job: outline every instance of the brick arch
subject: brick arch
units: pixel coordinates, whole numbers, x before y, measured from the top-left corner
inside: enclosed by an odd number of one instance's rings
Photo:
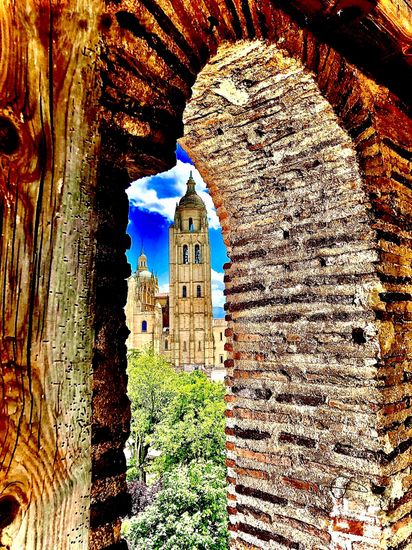
[[[334,109],[343,127],[356,138],[384,116],[377,112],[385,105],[387,109],[403,111],[402,104],[383,87],[374,86],[355,65],[349,63],[347,58],[302,23],[311,17],[295,11],[293,16],[283,8],[268,0],[262,2],[222,3],[207,1],[201,6],[189,6],[184,1],[176,3],[148,0],[129,10],[115,2],[108,5],[108,13],[112,17],[110,29],[105,33],[105,83],[102,99],[103,106],[107,108],[106,119],[112,138],[118,133],[122,136],[122,164],[127,167],[132,178],[170,166],[173,162],[174,143],[182,132],[182,114],[199,71],[216,52],[219,45],[226,41],[232,42],[244,39],[262,39],[277,45],[290,56],[301,61],[305,68],[313,74],[320,89]],[[361,2],[356,6],[348,7],[348,11],[358,12],[355,18],[365,17],[374,10],[374,2]],[[337,3],[331,10],[330,17],[335,16],[340,7]]]
[[[106,109],[105,132],[122,147],[116,150],[132,179],[167,168],[173,163],[174,142],[183,133],[182,120],[183,110],[192,93],[191,89],[203,67],[213,67],[213,56],[224,43],[241,43],[242,39],[263,39],[277,48],[285,58],[295,60],[306,75],[310,74],[317,89],[334,111],[337,124],[346,132],[347,146],[355,152],[364,198],[359,201],[367,218],[362,226],[370,236],[370,258],[366,261],[364,277],[374,282],[363,292],[354,281],[361,273],[346,276],[347,285],[356,285],[352,295],[355,304],[364,303],[370,297],[363,322],[357,322],[355,312],[336,315],[345,326],[347,343],[357,359],[366,342],[375,345],[373,361],[364,368],[365,379],[353,377],[361,384],[371,385],[370,403],[363,405],[348,394],[348,401],[318,396],[297,395],[287,389],[277,403],[278,408],[314,411],[313,404],[318,398],[318,411],[326,410],[322,399],[327,399],[338,430],[352,421],[365,439],[361,445],[346,434],[328,450],[323,444],[308,437],[301,440],[332,454],[328,476],[335,469],[338,494],[346,494],[347,477],[339,477],[337,469],[346,465],[358,471],[372,471],[367,490],[369,501],[358,504],[356,486],[347,502],[336,498],[330,505],[332,480],[316,483],[304,476],[283,475],[281,494],[288,484],[293,499],[315,498],[313,494],[329,495],[327,510],[320,505],[311,520],[303,522],[291,511],[287,517],[289,538],[282,533],[283,525],[278,509],[272,517],[264,508],[276,507],[276,490],[258,493],[260,481],[254,481],[255,489],[242,484],[233,490],[231,499],[239,497],[241,511],[235,506],[231,507],[233,530],[239,522],[243,527],[243,533],[234,545],[285,544],[294,547],[317,540],[322,545],[359,544],[363,537],[371,545],[381,539],[400,541],[397,531],[403,524],[404,508],[398,513],[391,487],[407,475],[407,469],[401,468],[398,476],[390,480],[384,475],[391,470],[390,463],[408,450],[407,413],[398,413],[408,407],[400,396],[404,379],[385,366],[394,350],[406,347],[407,334],[404,301],[409,299],[406,260],[399,259],[409,245],[399,235],[405,222],[409,224],[408,183],[410,178],[411,122],[400,100],[389,90],[364,74],[341,53],[304,25],[301,18],[286,12],[271,2],[233,4],[206,2],[201,6],[182,3],[152,2],[148,0],[132,10],[113,4],[109,5],[113,23],[105,37],[107,48],[107,83],[101,100]],[[210,171],[219,153],[208,154],[188,135],[184,142],[209,181],[229,247],[231,219]],[[248,299],[254,308],[267,299],[267,289],[258,282],[256,288],[248,288],[232,263],[228,270],[229,316],[238,315],[241,307],[232,296],[244,293],[246,308]],[[373,504],[376,510],[391,510],[391,518],[374,527]],[[254,411],[255,432],[268,421],[271,413]],[[245,440],[236,426],[229,430],[229,448]],[[188,125],[196,128],[196,109],[203,106],[196,97],[191,104]],[[234,346],[235,360],[233,367],[238,376],[242,376],[242,352],[236,350],[237,342]],[[213,116],[207,132],[202,128],[198,139],[215,128],[217,143],[223,129],[217,126]],[[298,436],[281,429],[286,445],[299,445]],[[244,242],[243,258],[252,258],[259,250]],[[317,321],[321,327],[328,323],[328,314],[319,312]],[[319,270],[328,269],[328,259],[319,254]],[[325,366],[332,380],[341,380],[338,372]],[[289,377],[288,370],[278,368],[278,377]],[[228,463],[238,471],[244,467],[235,461]],[[396,403],[384,406],[388,393]],[[394,521],[393,533],[383,527]],[[319,246],[335,239],[332,233]],[[289,237],[291,223],[282,230]],[[270,460],[264,452],[257,461]],[[373,11],[373,5],[365,5],[362,9]],[[344,509],[348,501],[354,510]],[[350,164],[356,162],[352,151]],[[359,225],[359,236],[365,234]],[[280,332],[278,338],[289,338]],[[299,348],[294,341],[289,346]]]
[[[376,321],[377,297],[385,290],[375,266],[379,259],[377,232],[374,227],[372,207],[351,136],[341,128],[337,117],[304,67],[275,46],[255,41],[223,44],[199,75],[184,115],[185,134],[181,141],[207,182],[221,220],[230,259],[225,275],[231,358],[227,362],[228,381],[227,439],[230,525],[233,548],[267,548],[271,543],[293,548],[342,547],[355,543],[378,544],[383,537],[381,521],[373,511],[385,507],[375,491],[383,476],[379,455],[384,440],[379,437],[381,424],[375,410],[384,402],[377,383],[380,358],[379,325]]]

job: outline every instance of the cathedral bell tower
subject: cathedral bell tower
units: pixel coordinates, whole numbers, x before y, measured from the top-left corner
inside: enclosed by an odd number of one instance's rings
[[[212,321],[211,276],[209,234],[206,208],[204,203],[195,190],[195,182],[190,172],[186,193],[176,207],[174,221],[169,230],[170,290],[169,306],[171,358],[173,365],[188,370],[205,367],[213,367],[214,361]]]

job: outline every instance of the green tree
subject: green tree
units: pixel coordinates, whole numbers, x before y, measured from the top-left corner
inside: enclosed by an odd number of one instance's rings
[[[224,454],[225,436],[224,432],[225,420],[224,414],[225,408],[224,398],[225,390],[223,384],[210,381],[204,373],[194,372],[190,374],[178,374],[176,392],[164,412],[164,417],[154,430],[153,445],[160,453],[154,464],[154,469],[161,475],[179,464],[187,464],[194,460],[203,460],[210,461],[220,464],[224,464]]]
[[[126,536],[131,550],[226,550],[228,546],[228,536],[227,525],[225,468],[210,461],[193,461],[188,465],[176,466],[172,471],[165,474],[163,480],[163,488],[156,496],[154,502],[136,517],[130,520]]]
[[[131,401],[131,410],[132,414],[131,425],[131,437],[129,447],[131,456],[128,474],[129,479],[137,478],[145,482],[146,476],[145,472],[148,453],[155,428],[165,413],[165,410],[176,392],[177,384],[177,375],[165,358],[155,353],[151,347],[141,352],[131,352],[128,359],[128,394]]]

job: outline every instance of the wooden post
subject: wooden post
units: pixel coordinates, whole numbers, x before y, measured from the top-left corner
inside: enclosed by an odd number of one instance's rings
[[[94,209],[98,141],[98,100],[101,89],[96,62],[98,58],[98,17],[103,11],[100,0],[55,1],[29,0],[22,2],[5,0],[0,8],[0,87],[2,91],[0,98],[0,342],[2,404],[0,411],[0,547],[12,550],[88,548],[91,461],[90,456],[91,366],[93,339],[93,265],[95,248]]]

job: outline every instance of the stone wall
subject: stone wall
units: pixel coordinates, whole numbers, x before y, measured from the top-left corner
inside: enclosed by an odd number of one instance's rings
[[[90,537],[89,546],[90,550],[110,547],[114,545],[120,549],[126,544],[120,541],[120,518],[127,514],[130,508],[130,497],[127,493],[126,478],[126,462],[123,450],[129,433],[130,407],[127,395],[126,356],[126,348],[125,341],[129,331],[125,326],[125,309],[127,294],[127,283],[125,279],[131,274],[124,252],[130,243],[129,237],[125,234],[128,216],[128,203],[125,188],[128,183],[127,173],[123,170],[115,170],[103,163],[98,182],[97,204],[98,214],[96,275],[97,279],[96,299],[95,342],[93,362],[92,483],[91,496]]]
[[[397,3],[397,29],[389,23],[392,6],[364,2],[353,6],[272,2],[146,2],[136,5],[126,2],[108,4],[110,23],[105,32],[107,79],[102,98],[110,133],[124,146],[118,159],[134,178],[170,167],[175,141],[182,133],[182,112],[202,67],[212,75],[214,62],[222,69],[215,85],[207,78],[203,85],[213,97],[204,106],[196,95],[185,119],[191,129],[183,142],[205,177],[217,206],[232,261],[227,267],[229,342],[228,446],[231,489],[229,496],[233,547],[266,548],[270,546],[341,547],[396,546],[409,538],[407,401],[398,404],[409,391],[398,363],[400,356],[396,353],[397,379],[387,365],[385,344],[392,358],[392,344],[407,356],[405,317],[393,317],[392,308],[405,306],[409,296],[402,285],[409,283],[397,266],[408,262],[392,252],[399,234],[399,214],[404,228],[409,216],[407,184],[410,178],[411,124],[404,102],[411,94],[395,75],[411,69],[398,47],[407,35],[408,7]],[[231,72],[224,60],[208,62],[222,44],[262,38],[276,46],[260,77],[260,56],[252,57],[255,66],[241,65],[226,83],[219,78]],[[244,128],[235,118],[251,101],[255,107],[244,119]],[[391,441],[385,433],[385,422],[396,430]],[[244,57],[241,44],[231,60]],[[396,425],[386,415],[396,415]],[[255,93],[262,101],[253,103]]]
[[[379,343],[373,301],[383,290],[375,269],[378,258],[376,232],[370,228],[371,205],[366,194],[350,137],[339,127],[338,120],[312,78],[298,62],[284,56],[276,47],[256,42],[223,47],[199,75],[185,114],[184,144],[221,205],[218,212],[224,220],[230,264],[226,266],[226,289],[229,326],[227,333],[231,358],[226,363],[228,375],[227,443],[230,517],[234,548],[267,548],[281,545],[293,548],[326,548],[359,540],[379,548],[382,533],[379,518],[380,500],[375,491],[382,473],[377,455],[381,447],[376,414],[382,400],[378,386]]]

